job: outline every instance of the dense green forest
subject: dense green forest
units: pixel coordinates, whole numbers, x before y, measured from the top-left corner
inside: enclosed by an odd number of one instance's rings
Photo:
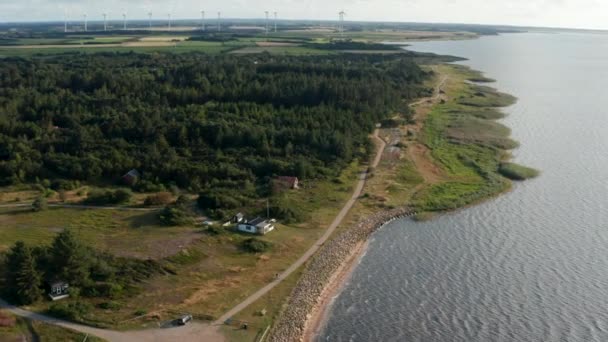
[[[369,134],[376,123],[396,112],[408,115],[407,101],[429,91],[420,84],[428,75],[406,56],[353,55],[323,56],[282,56],[260,55],[238,56],[208,56],[201,54],[162,54],[107,53],[94,55],[74,54],[26,59],[9,57],[0,61],[0,186],[39,181],[78,180],[96,184],[116,183],[124,173],[135,168],[141,172],[143,180],[136,185],[136,190],[172,185],[192,191],[228,191],[250,198],[264,194],[273,175],[290,175],[309,178],[333,176],[354,158],[366,156],[370,149]]]

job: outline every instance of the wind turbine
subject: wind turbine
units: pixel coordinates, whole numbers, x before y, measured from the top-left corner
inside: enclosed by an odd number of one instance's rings
[[[103,13],[104,23],[104,31],[107,31],[107,13]]]
[[[152,13],[151,10],[148,14],[149,22],[149,28],[151,31],[152,27]]]
[[[275,10],[274,15],[274,31],[276,34],[277,30],[277,13]]]
[[[127,16],[126,12],[123,12],[122,17],[123,15],[123,30],[127,30]]]
[[[343,36],[344,28],[344,17],[346,14],[343,10],[339,12],[339,22],[340,20],[339,27],[339,31],[341,36]]]
[[[64,10],[64,33],[67,33],[67,21],[68,19],[67,10]]]
[[[171,13],[168,13],[168,29],[170,32],[171,28]]]
[[[265,34],[268,35],[269,29],[269,12],[267,11],[265,11],[265,16],[266,20],[265,25]]]
[[[203,9],[201,12],[201,30],[204,31],[205,31],[205,12]]]
[[[218,11],[217,24],[217,31],[220,32],[221,30],[221,12]]]
[[[88,31],[88,27],[87,14],[85,13],[83,14],[84,26],[84,31],[86,32]]]

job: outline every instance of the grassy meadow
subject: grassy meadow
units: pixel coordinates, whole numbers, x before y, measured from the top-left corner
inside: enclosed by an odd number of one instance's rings
[[[154,326],[158,320],[170,319],[182,312],[189,312],[202,319],[211,319],[220,315],[258,289],[274,279],[275,274],[287,268],[314,243],[350,196],[353,185],[362,166],[355,162],[338,177],[325,181],[303,181],[301,189],[289,191],[279,194],[281,201],[300,208],[308,216],[304,222],[296,224],[277,224],[277,229],[260,239],[271,244],[270,251],[254,254],[244,251],[240,245],[251,236],[220,227],[213,232],[198,224],[175,227],[162,226],[155,211],[147,212],[112,209],[51,208],[33,213],[29,207],[0,208],[0,251],[5,251],[17,241],[23,241],[32,246],[47,245],[63,229],[70,228],[80,240],[100,251],[123,257],[157,260],[174,272],[156,276],[143,282],[136,294],[111,300],[80,298],[94,307],[82,322],[98,326],[124,329]],[[5,196],[7,201],[19,196],[22,201],[36,197],[38,193],[33,190],[15,188]],[[269,316],[275,315],[280,306],[279,296],[273,294],[268,306]],[[31,307],[36,311],[46,311],[50,303],[44,302]],[[258,211],[265,203],[259,203],[259,208],[243,208],[244,212]],[[132,319],[143,313],[150,314],[140,319]],[[70,297],[65,303],[76,300]]]

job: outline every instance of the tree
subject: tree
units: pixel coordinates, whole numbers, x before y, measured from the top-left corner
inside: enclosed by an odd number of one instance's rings
[[[47,200],[44,196],[40,196],[36,198],[32,204],[32,209],[35,213],[36,212],[44,211],[48,209],[48,204]]]
[[[30,304],[40,299],[42,293],[40,289],[42,281],[42,275],[36,266],[36,261],[30,248],[25,245],[22,241],[18,241],[11,249],[8,254],[6,260],[6,278],[10,296],[13,296],[20,304]]]
[[[19,269],[16,275],[16,290],[20,303],[25,304],[31,304],[40,300],[42,296],[42,292],[41,288],[42,284],[42,274],[37,268],[36,261],[30,248],[26,248],[25,251],[24,257],[19,266]]]
[[[82,286],[88,284],[90,280],[90,269],[91,261],[90,257],[91,254],[85,246],[80,243],[74,234],[70,229],[66,229],[57,235],[52,244],[50,251],[51,266],[56,277],[67,282],[72,286]]]

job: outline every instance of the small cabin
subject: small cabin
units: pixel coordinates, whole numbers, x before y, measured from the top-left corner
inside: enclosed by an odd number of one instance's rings
[[[136,169],[132,169],[122,177],[122,181],[127,185],[132,186],[136,184],[139,180],[141,176],[140,172]]]
[[[69,284],[66,282],[60,281],[56,281],[58,282],[54,282],[49,285],[50,289],[49,293],[49,297],[54,301],[62,299],[69,297]]]
[[[292,189],[299,189],[299,179],[296,177],[282,176],[278,176],[280,177],[275,178],[274,182],[275,186],[278,186],[283,188]]]
[[[267,220],[259,217],[250,221],[239,223],[237,227],[238,231],[251,234],[265,235],[275,229],[275,227],[272,220]]]

